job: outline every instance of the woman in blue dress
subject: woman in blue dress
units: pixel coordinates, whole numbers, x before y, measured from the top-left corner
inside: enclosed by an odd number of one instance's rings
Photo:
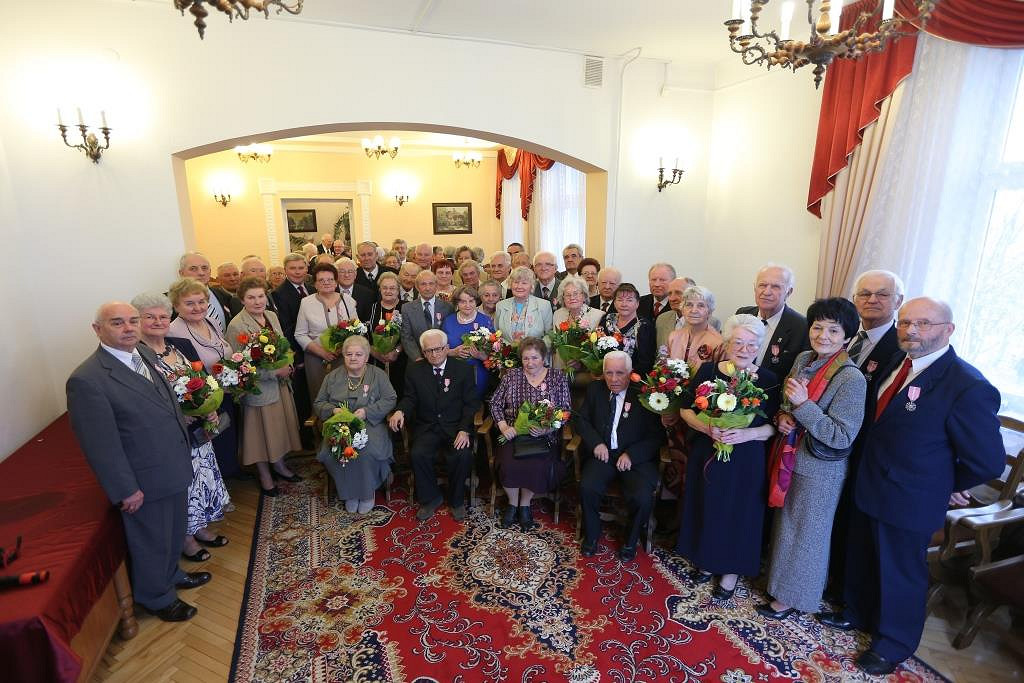
[[[720,378],[728,381],[727,364],[731,362],[737,370],[748,370],[757,374],[755,384],[766,391],[768,398],[761,406],[767,418],[755,415],[750,427],[724,429],[703,424],[691,408],[681,410],[681,417],[696,434],[688,460],[682,519],[676,550],[700,571],[694,579],[699,583],[707,582],[714,575],[720,575],[719,583],[713,591],[714,598],[725,600],[731,598],[740,575],[755,576],[759,574],[764,512],[767,502],[766,464],[767,442],[776,432],[770,421],[778,406],[778,389],[775,375],[754,365],[765,331],[764,325],[755,315],[739,314],[731,317],[725,325],[724,358],[720,363],[703,363],[693,379],[694,390],[703,382]],[[717,461],[714,441],[734,445],[729,461]]]
[[[452,294],[451,300],[457,310],[445,318],[441,328],[447,334],[449,345],[449,356],[464,360],[473,366],[476,374],[476,385],[478,396],[482,398],[490,378],[488,370],[483,365],[484,353],[462,342],[462,335],[484,327],[493,333],[494,329],[492,319],[479,311],[480,299],[477,291],[474,287],[464,285],[456,288]]]

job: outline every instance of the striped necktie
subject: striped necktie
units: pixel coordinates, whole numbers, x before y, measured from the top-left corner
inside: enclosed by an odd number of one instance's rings
[[[226,322],[223,310],[219,302],[211,292],[211,296],[206,317],[216,326],[222,336],[226,330]]]
[[[851,344],[847,352],[849,356],[858,367],[861,363],[860,356],[867,338],[867,333],[862,329],[856,336],[855,340]]]
[[[132,362],[135,372],[142,376],[147,380],[151,382],[153,381],[149,370],[138,351],[134,351],[132,357]]]

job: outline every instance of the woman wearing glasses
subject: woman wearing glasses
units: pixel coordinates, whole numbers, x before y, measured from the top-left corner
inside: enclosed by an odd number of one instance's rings
[[[313,268],[312,275],[316,292],[301,300],[295,328],[295,338],[305,353],[305,371],[311,400],[315,400],[325,376],[331,369],[331,365],[337,358],[337,354],[326,350],[319,340],[320,336],[328,327],[337,325],[340,320],[349,320],[358,317],[356,301],[349,295],[338,292],[338,270],[332,263],[320,263]]]

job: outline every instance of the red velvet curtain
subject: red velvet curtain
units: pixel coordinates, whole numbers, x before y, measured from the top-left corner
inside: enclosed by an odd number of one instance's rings
[[[512,162],[508,162],[504,149],[498,149],[496,184],[496,217],[501,218],[502,188],[502,180],[509,180],[515,176],[518,171],[520,175],[520,187],[521,211],[523,220],[528,220],[529,210],[532,202],[537,170],[549,170],[555,162],[551,159],[518,149]]]
[[[1024,2],[1017,0],[940,0],[924,29],[927,33],[946,39],[980,46],[1017,48],[1024,47]],[[916,16],[913,0],[896,0],[896,11],[903,16]]]
[[[834,178],[847,164],[849,156],[861,142],[863,130],[879,117],[879,105],[912,70],[917,41],[916,35],[902,38],[879,52],[854,60],[842,59],[834,61],[826,72],[816,143],[811,172],[807,209],[815,215],[821,217],[820,201],[834,188]],[[839,26],[843,31],[850,26],[859,13],[872,10],[881,4],[876,0],[861,0],[843,8]],[[866,22],[864,31],[873,31],[880,21],[880,13]]]

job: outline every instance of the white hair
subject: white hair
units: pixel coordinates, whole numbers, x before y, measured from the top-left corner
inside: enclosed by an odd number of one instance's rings
[[[564,292],[567,287],[575,287],[587,298],[589,298],[589,286],[582,277],[570,274],[561,280],[557,288],[557,300],[562,301]]]
[[[179,273],[185,268],[185,264],[189,257],[195,257],[195,256],[205,259],[209,265],[209,260],[201,253],[197,251],[192,251],[184,253],[180,258],[179,261]]]
[[[512,270],[508,279],[510,283],[514,282],[517,280],[524,280],[529,282],[532,286],[536,281],[536,275],[533,270],[525,266],[518,266]]]
[[[606,274],[617,276],[617,279],[621,282],[622,278],[622,274],[620,270],[612,266],[606,266],[601,268],[598,274],[599,281],[601,277]]]
[[[683,301],[693,298],[701,298],[706,304],[709,310],[713,312],[715,308],[715,298],[712,292],[706,287],[695,285],[691,285],[684,290],[683,295]]]
[[[428,340],[433,337],[437,337],[442,342],[447,345],[448,339],[447,334],[443,331],[435,328],[431,328],[424,331],[419,337],[419,343],[421,350],[426,347]]]
[[[660,268],[664,268],[668,270],[671,274],[671,279],[676,279],[677,275],[674,266],[666,262],[657,262],[650,267],[648,271],[648,277],[656,269]]]
[[[749,314],[736,314],[727,319],[724,325],[724,330],[723,337],[725,341],[731,341],[736,330],[745,330],[757,337],[758,345],[762,342],[767,328],[761,320],[756,316]]]
[[[904,284],[901,278],[894,272],[882,269],[874,269],[860,273],[855,280],[851,293],[851,298],[855,295],[859,287],[861,280],[870,277],[884,277],[889,279],[892,283],[894,292],[893,293],[897,299],[901,299],[904,295]]]
[[[145,292],[139,294],[132,299],[130,303],[134,307],[140,312],[147,309],[154,308],[161,308],[169,314],[173,311],[171,303],[167,297],[161,293],[153,292]]]
[[[632,371],[632,359],[629,354],[621,350],[612,350],[602,358],[602,371],[606,370],[608,362],[611,360],[624,360],[626,367],[626,372],[628,373]]]
[[[760,275],[765,271],[771,269],[777,269],[781,270],[786,281],[789,289],[795,289],[795,276],[792,270],[787,266],[770,262],[761,267],[757,272],[755,276],[755,285]]]

